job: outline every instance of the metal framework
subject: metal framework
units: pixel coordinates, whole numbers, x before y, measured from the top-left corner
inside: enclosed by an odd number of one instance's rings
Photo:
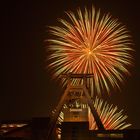
[[[64,74],[63,73],[62,78],[67,78],[67,86],[56,108],[55,113],[51,119],[48,132],[47,139],[49,140],[55,128],[57,120],[62,109],[64,104],[65,104],[68,97],[69,92],[72,91],[83,91],[84,96],[86,99],[87,103],[89,106],[96,122],[97,126],[99,130],[105,130],[105,129],[102,123],[96,110],[93,105],[93,103],[89,94],[88,88],[87,85],[87,80],[88,78],[92,78],[93,76],[93,74],[73,74],[69,73],[71,74]],[[71,83],[74,78],[78,79],[79,77],[82,81],[83,79],[83,84],[77,85],[72,85],[72,83]]]

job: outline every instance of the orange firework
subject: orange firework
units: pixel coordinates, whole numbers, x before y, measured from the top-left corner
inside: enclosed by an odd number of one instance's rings
[[[113,105],[109,105],[108,103],[103,101],[103,100],[96,97],[95,101],[93,103],[94,106],[97,111],[98,114],[101,120],[103,125],[106,130],[119,130],[117,129],[121,130],[129,127],[130,126],[132,125],[126,122],[127,116],[128,115],[123,115],[123,110],[118,111],[118,107]],[[89,108],[89,129],[94,130],[98,129],[98,128],[95,121],[93,116]]]
[[[49,46],[46,46],[50,53],[49,62],[50,62],[49,67],[53,72],[55,77],[59,77],[63,73],[86,74],[94,74],[94,78],[89,80],[89,83],[91,91],[91,95],[92,97],[95,91],[97,94],[101,94],[103,90],[108,93],[110,93],[110,86],[114,88],[120,89],[120,85],[124,80],[123,78],[125,74],[129,75],[128,67],[132,65],[132,58],[131,53],[133,50],[131,47],[132,44],[131,37],[125,26],[120,23],[117,19],[113,19],[111,15],[107,14],[101,15],[100,10],[96,11],[93,6],[89,11],[85,8],[84,13],[79,9],[76,14],[70,12],[66,12],[68,19],[59,19],[60,26],[56,26],[50,27],[50,32],[53,36],[52,38],[47,40],[49,42]]]

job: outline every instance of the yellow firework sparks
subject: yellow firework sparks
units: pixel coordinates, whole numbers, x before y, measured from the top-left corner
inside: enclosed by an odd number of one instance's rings
[[[75,14],[71,12],[66,12],[68,19],[59,19],[60,26],[56,26],[50,27],[50,32],[53,36],[52,38],[47,40],[49,43],[48,49],[50,54],[49,59],[49,63],[50,61],[49,67],[53,72],[55,77],[59,77],[63,73],[86,74],[94,74],[94,79],[89,79],[89,83],[91,90],[91,96],[93,96],[93,93],[101,94],[103,90],[108,93],[110,93],[110,86],[114,88],[120,88],[120,83],[124,82],[124,74],[129,75],[128,67],[132,65],[132,58],[131,53],[133,50],[131,47],[132,43],[130,35],[125,26],[120,23],[117,19],[113,19],[111,15],[107,14],[101,15],[100,10],[96,11],[93,6],[89,12],[86,8],[83,12],[79,9]]]
[[[95,107],[105,129],[108,130],[119,130],[117,129],[121,130],[126,128],[130,126],[132,125],[124,121],[128,118],[127,117],[126,115],[123,115],[123,110],[118,111],[118,110],[117,106],[110,105],[106,102],[103,101],[103,100],[96,97],[96,98],[93,104],[94,104],[94,108]],[[95,130],[98,129],[98,128],[95,121],[93,116],[91,112],[90,111],[89,109],[89,126],[91,130]]]

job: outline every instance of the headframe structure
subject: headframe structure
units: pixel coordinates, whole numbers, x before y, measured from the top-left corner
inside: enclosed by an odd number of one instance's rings
[[[89,91],[87,84],[87,79],[89,78],[93,78],[93,74],[75,74],[69,73],[67,74],[62,74],[61,76],[62,78],[66,78],[67,80],[67,85],[65,90],[64,93],[59,101],[59,102],[52,117],[48,128],[49,128],[47,136],[47,140],[50,140],[51,136],[54,131],[56,124],[57,120],[62,109],[64,104],[65,104],[70,92],[73,91],[82,91],[84,95],[84,98],[86,98],[87,103],[91,110],[91,112],[95,120],[97,126],[99,130],[105,130],[105,129],[95,108],[93,104],[93,102],[90,96]],[[76,85],[72,84],[72,80],[74,79],[78,79],[83,80],[83,83],[78,85]]]

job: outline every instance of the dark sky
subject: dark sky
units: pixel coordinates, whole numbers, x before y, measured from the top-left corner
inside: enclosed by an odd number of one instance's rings
[[[122,87],[122,91],[118,93],[114,93],[110,96],[108,100],[119,107],[119,109],[124,109],[124,114],[128,114],[128,121],[132,124],[132,128],[140,128],[140,84],[140,73],[139,75],[140,67],[140,47],[140,41],[139,37],[140,31],[140,20],[139,3],[134,0],[129,1],[127,0],[97,0],[93,1],[83,0],[71,0],[63,1],[47,0],[42,1],[40,0],[37,2],[29,0],[19,1],[20,0],[15,1],[1,3],[2,8],[1,9],[1,36],[2,42],[0,46],[1,51],[1,74],[0,111],[0,120],[7,119],[29,119],[33,117],[43,117],[48,116],[49,112],[54,108],[58,101],[62,92],[61,86],[60,88],[57,82],[50,80],[51,78],[50,73],[45,70],[46,64],[45,60],[46,56],[44,39],[48,38],[47,30],[46,26],[52,25],[56,25],[57,18],[64,17],[64,11],[70,10],[74,10],[79,7],[89,6],[93,3],[96,8],[101,8],[102,12],[111,13],[112,17],[118,18],[121,22],[125,24],[130,31],[133,38],[134,44],[135,42],[134,48],[136,51],[134,57],[135,67],[131,69],[132,76],[128,78],[126,84]]]

